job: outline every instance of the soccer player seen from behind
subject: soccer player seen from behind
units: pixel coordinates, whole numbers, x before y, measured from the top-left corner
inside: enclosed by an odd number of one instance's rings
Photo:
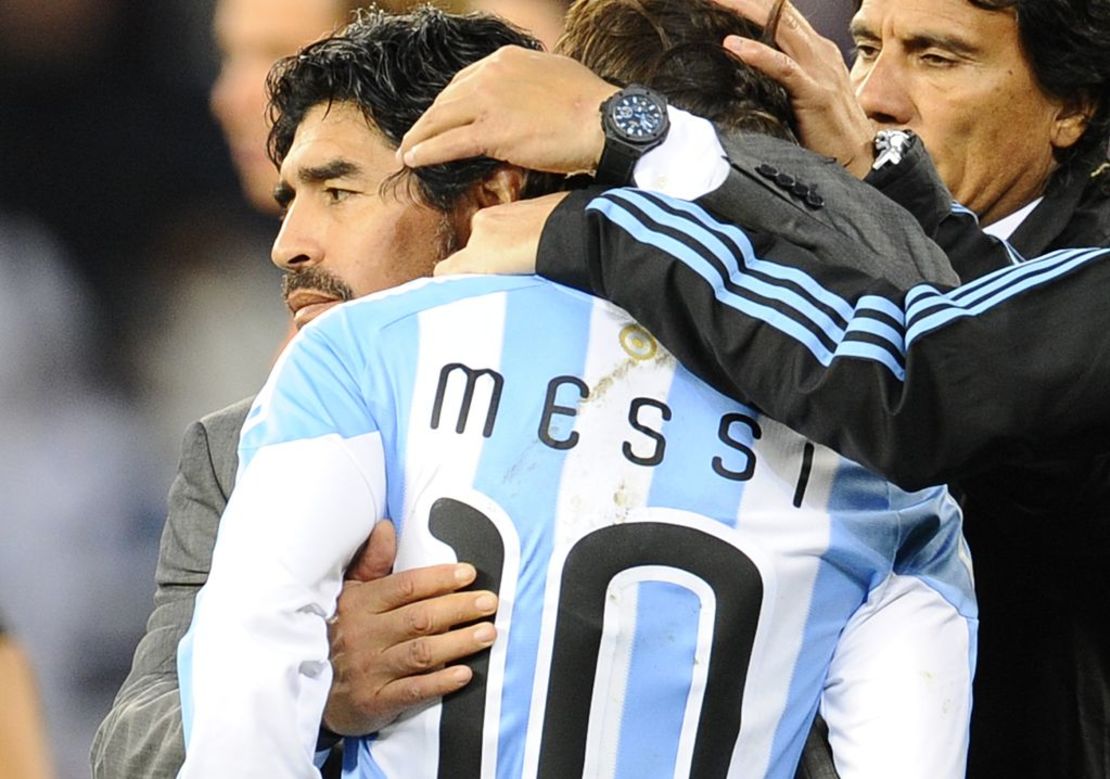
[[[305,327],[282,355],[242,430],[239,482],[221,524],[211,574],[179,652],[187,755],[181,776],[311,777],[318,725],[330,681],[326,619],[333,613],[344,567],[381,516],[397,522],[399,567],[468,560],[480,571],[476,586],[498,592],[497,642],[474,662],[475,678],[465,689],[346,746],[345,774],[362,777],[509,776],[792,777],[812,718],[821,705],[841,776],[959,777],[965,755],[976,617],[958,510],[942,488],[906,493],[707,386],[676,363],[651,334],[607,302],[534,277],[462,277],[417,281],[332,308]],[[524,196],[540,176],[482,158],[399,176],[398,140],[458,70],[518,36],[496,20],[424,11],[408,16],[370,15],[280,65],[272,82],[276,124],[271,138],[286,214],[273,256],[291,275],[345,299],[365,294],[366,269],[388,265],[397,284],[424,274],[466,233],[474,209]],[[618,217],[665,227],[685,203],[622,189],[602,204]],[[706,219],[688,240],[693,251],[749,244],[743,232]],[[763,262],[774,267],[774,253],[805,251],[773,240]]]

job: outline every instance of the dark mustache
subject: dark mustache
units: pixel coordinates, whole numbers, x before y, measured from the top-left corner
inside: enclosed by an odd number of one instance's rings
[[[341,301],[348,301],[356,298],[353,290],[345,283],[337,277],[319,268],[312,267],[302,270],[285,273],[282,279],[281,286],[283,299],[287,300],[294,291],[302,289],[317,291]]]

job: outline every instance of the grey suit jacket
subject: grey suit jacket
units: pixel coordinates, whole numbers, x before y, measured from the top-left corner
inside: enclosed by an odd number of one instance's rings
[[[171,487],[156,574],[155,606],[134,656],[132,668],[94,738],[91,756],[95,779],[173,779],[185,760],[176,661],[177,645],[191,623],[195,595],[207,579],[219,520],[236,479],[238,435],[249,410],[251,399],[246,399],[193,423],[185,434],[179,471]]]
[[[818,258],[860,270],[905,288],[924,281],[956,285],[960,282],[943,250],[926,235],[916,218],[873,187],[857,180],[832,159],[821,157],[794,144],[771,137],[745,132],[720,136],[732,170],[723,186],[699,199],[698,203],[725,221],[780,236],[805,249]]]

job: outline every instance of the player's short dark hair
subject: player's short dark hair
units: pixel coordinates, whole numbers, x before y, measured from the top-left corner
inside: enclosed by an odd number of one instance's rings
[[[541,51],[542,45],[529,35],[493,17],[479,14],[453,15],[424,6],[409,14],[396,15],[377,9],[359,11],[355,21],[334,35],[309,45],[298,54],[280,60],[271,71],[268,80],[272,126],[268,144],[269,157],[279,166],[290,148],[298,126],[313,106],[343,102],[354,103],[393,149],[459,70],[509,44]],[[442,211],[449,211],[469,188],[489,176],[501,163],[486,156],[412,169],[410,181],[419,200]]]
[[[722,46],[722,39],[730,33],[760,40],[763,29],[708,0],[577,0],[568,11],[566,32],[556,46],[556,50],[579,61],[605,79],[621,84],[638,83],[655,89],[666,95],[671,104],[712,121],[718,128],[751,131],[793,140],[793,115],[786,92],[780,85],[737,59]]]

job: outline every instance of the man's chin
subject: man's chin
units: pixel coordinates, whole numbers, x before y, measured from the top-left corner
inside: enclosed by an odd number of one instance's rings
[[[329,301],[311,304],[299,308],[293,315],[293,321],[294,325],[298,331],[325,312],[343,301]]]

